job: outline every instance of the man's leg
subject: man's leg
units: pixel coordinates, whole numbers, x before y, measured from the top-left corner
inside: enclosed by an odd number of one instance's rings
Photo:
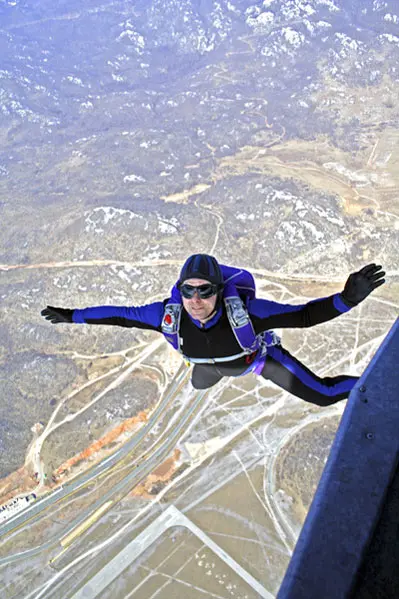
[[[215,367],[211,364],[195,364],[192,372],[192,376],[191,381],[194,388],[199,389],[205,389],[210,387],[214,385],[224,377],[216,371]]]
[[[358,379],[359,378],[347,375],[320,378],[312,372],[286,350],[281,345],[269,347],[264,367],[261,373],[262,377],[270,380],[292,394],[304,400],[319,406],[328,406],[348,397],[348,395]]]

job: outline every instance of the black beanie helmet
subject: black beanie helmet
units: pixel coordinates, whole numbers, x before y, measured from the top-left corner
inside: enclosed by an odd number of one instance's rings
[[[182,268],[180,273],[179,284],[180,285],[186,280],[192,278],[200,278],[211,282],[218,285],[220,291],[223,287],[223,275],[220,266],[214,257],[206,254],[194,254],[187,259]]]

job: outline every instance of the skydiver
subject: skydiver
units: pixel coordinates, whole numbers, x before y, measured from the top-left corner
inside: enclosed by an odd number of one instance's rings
[[[219,264],[214,257],[206,254],[194,254],[186,260],[170,296],[164,300],[143,305],[130,307],[108,306],[89,307],[84,309],[70,309],[48,306],[40,314],[52,323],[78,323],[112,325],[153,330],[164,334],[167,341],[182,354],[187,363],[194,364],[191,380],[194,389],[208,389],[227,376],[237,377],[253,372],[303,400],[321,406],[328,406],[347,397],[359,377],[347,375],[320,378],[284,348],[279,337],[273,332],[272,328],[307,328],[331,320],[356,306],[385,281],[381,265],[369,264],[349,276],[342,292],[298,305],[284,304],[255,297],[254,279],[248,271]]]

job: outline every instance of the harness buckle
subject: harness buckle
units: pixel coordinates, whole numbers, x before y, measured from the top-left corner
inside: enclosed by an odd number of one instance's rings
[[[227,312],[229,319],[235,327],[242,327],[246,325],[250,322],[248,312],[244,306],[242,301],[239,297],[235,298],[234,297],[230,297],[225,299],[225,303]]]

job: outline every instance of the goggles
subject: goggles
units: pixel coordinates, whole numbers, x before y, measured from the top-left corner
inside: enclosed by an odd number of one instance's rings
[[[218,292],[219,286],[215,284],[209,284],[205,284],[198,286],[192,286],[188,284],[184,284],[180,286],[180,291],[183,297],[187,299],[192,299],[196,291],[201,299],[206,299],[214,295]]]

